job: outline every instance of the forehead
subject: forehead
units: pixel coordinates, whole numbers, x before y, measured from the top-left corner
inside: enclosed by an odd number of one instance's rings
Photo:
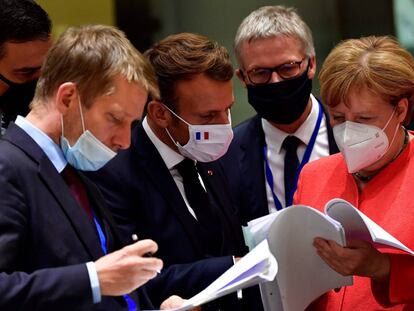
[[[113,91],[106,95],[98,96],[91,108],[95,110],[101,110],[109,111],[118,115],[134,119],[137,119],[141,117],[145,103],[147,99],[148,93],[138,82],[129,82],[124,78],[118,75],[114,80],[113,87]]]
[[[333,107],[329,107],[330,111],[346,112],[355,113],[353,114],[366,113],[371,112],[379,115],[383,112],[388,113],[388,109],[392,109],[393,107],[390,103],[383,99],[378,95],[374,93],[365,87],[360,89],[351,89],[344,100],[337,105]]]
[[[232,104],[233,100],[233,94],[232,81],[220,81],[214,80],[202,74],[199,74],[188,80],[179,81],[176,85],[175,90],[175,95],[177,103],[177,108],[181,111],[193,111],[222,110]]]
[[[5,42],[3,46],[4,48],[4,56],[0,60],[1,63],[11,69],[28,68],[33,68],[41,66],[46,55],[48,51],[52,44],[51,38],[48,40],[37,40],[19,43],[9,42]]]
[[[249,41],[245,41],[241,44],[240,55],[244,69],[247,70],[258,68],[270,68],[292,61],[300,61],[305,55],[301,41],[297,38],[285,36],[273,36],[275,37],[259,39]]]

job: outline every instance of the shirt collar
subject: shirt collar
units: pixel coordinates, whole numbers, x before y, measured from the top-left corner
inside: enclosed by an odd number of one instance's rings
[[[262,126],[265,136],[267,144],[270,140],[274,149],[278,152],[280,152],[282,144],[286,137],[290,135],[296,137],[302,141],[306,146],[309,143],[311,136],[316,125],[318,116],[319,104],[315,97],[311,94],[310,96],[312,105],[311,111],[306,119],[298,129],[294,133],[290,134],[282,131],[274,126],[268,121],[262,118]]]
[[[19,115],[16,119],[15,124],[27,133],[39,146],[47,156],[54,166],[59,173],[62,171],[67,164],[67,162],[60,147],[45,133],[25,118]]]
[[[142,123],[143,125],[144,130],[151,141],[158,151],[160,155],[165,163],[168,169],[170,170],[179,163],[183,160],[185,159],[185,157],[175,151],[166,144],[159,139],[155,134],[148,124],[147,117],[145,117]]]

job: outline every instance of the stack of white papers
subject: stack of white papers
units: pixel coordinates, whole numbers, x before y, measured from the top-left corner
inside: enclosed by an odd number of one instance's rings
[[[347,201],[340,199],[333,199],[325,205],[325,214],[308,206],[298,205],[286,208],[281,211],[250,221],[247,227],[243,228],[246,244],[251,248],[264,239],[268,240],[271,251],[275,256],[279,267],[276,279],[272,282],[260,284],[265,311],[295,311],[303,310],[315,299],[331,289],[353,284],[353,277],[345,277],[332,270],[317,254],[312,244],[315,237],[320,237],[335,241],[339,244],[345,246],[347,239],[357,239],[366,241],[377,247],[390,246],[414,254],[411,250],[387,232]]]
[[[171,311],[181,311],[190,309],[228,294],[237,290],[252,286],[265,281],[271,281],[275,278],[278,268],[276,260],[269,249],[268,241],[264,240],[222,275],[215,281],[202,291],[185,302],[181,307],[169,310]]]

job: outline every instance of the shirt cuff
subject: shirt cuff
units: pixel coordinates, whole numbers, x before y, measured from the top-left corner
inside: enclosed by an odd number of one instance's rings
[[[92,292],[93,302],[95,304],[101,302],[101,294],[99,281],[98,276],[94,262],[88,262],[86,264],[89,276],[90,284]]]

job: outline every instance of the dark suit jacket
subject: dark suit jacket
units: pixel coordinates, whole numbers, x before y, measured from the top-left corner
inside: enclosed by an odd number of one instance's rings
[[[234,132],[234,138],[226,155],[219,160],[224,170],[230,186],[233,199],[239,208],[241,221],[244,225],[250,220],[269,214],[265,182],[264,167],[263,148],[265,143],[265,139],[260,117],[256,115],[235,127]],[[329,149],[330,155],[339,152],[338,148],[334,140],[332,129],[329,123],[329,117],[324,109],[328,133]]]
[[[85,263],[96,260],[103,255],[95,227],[75,200],[65,182],[41,148],[18,126],[11,124],[0,143],[0,272],[12,273],[10,275],[0,274],[0,310],[126,310],[126,304],[121,297],[102,297],[102,303],[93,305],[89,278]],[[108,242],[107,248],[110,252],[122,246],[110,217],[102,207],[104,202],[97,188],[85,177],[81,175],[87,191],[91,205],[102,222]]]
[[[141,124],[137,124],[133,130],[131,148],[122,152],[102,169],[96,173],[89,175],[101,189],[125,239],[129,239],[134,232],[140,239],[151,238],[158,243],[159,249],[156,255],[164,261],[164,266],[171,269],[166,268],[159,278],[163,278],[164,273],[170,274],[163,279],[169,284],[157,282],[157,279],[148,283],[148,291],[154,304],[159,302],[171,294],[177,294],[188,298],[202,290],[220,275],[233,265],[232,255],[242,256],[246,251],[237,212],[232,205],[231,199],[228,195],[228,188],[221,170],[217,163],[199,163],[198,168],[207,190],[211,203],[215,209],[221,213],[223,222],[222,226],[220,251],[214,254],[209,252],[201,241],[197,222],[189,212],[181,195],[169,171],[159,153],[145,132]]]

